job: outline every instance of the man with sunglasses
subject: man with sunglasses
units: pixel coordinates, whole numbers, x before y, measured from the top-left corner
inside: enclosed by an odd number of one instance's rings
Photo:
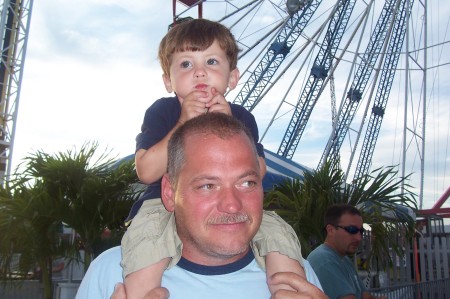
[[[373,298],[386,299],[386,297],[376,297],[371,295],[366,289],[363,283],[359,277],[354,265],[348,256],[356,253],[360,244],[364,230],[362,216],[359,210],[348,204],[337,204],[329,207],[325,214],[324,220],[326,235],[325,242],[312,251],[307,258],[317,275],[325,293],[332,299],[371,299]]]

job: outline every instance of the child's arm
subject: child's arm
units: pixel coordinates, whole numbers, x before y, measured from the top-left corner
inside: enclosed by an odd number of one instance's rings
[[[195,91],[187,95],[184,99],[179,98],[181,106],[181,113],[178,121],[174,127],[157,143],[147,149],[139,149],[135,154],[135,163],[137,175],[142,183],[146,184],[150,184],[160,179],[166,171],[168,161],[167,160],[167,150],[168,142],[174,131],[182,124],[188,120],[205,112],[206,110],[205,106],[209,98],[205,98],[206,94],[202,91]],[[158,113],[156,110],[152,113]]]
[[[167,168],[167,164],[168,160],[167,155],[167,150],[168,142],[173,133],[179,125],[177,122],[177,125],[160,141],[148,149],[139,149],[135,154],[135,161],[136,171],[139,178],[141,182],[145,184],[149,184],[154,182],[161,178],[165,172]]]

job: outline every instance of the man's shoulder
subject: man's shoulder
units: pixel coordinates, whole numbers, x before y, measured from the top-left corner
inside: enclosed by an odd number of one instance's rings
[[[107,276],[113,275],[114,277],[116,272],[122,272],[122,269],[120,265],[121,259],[121,246],[116,246],[104,251],[94,259],[90,265],[90,270],[101,274]]]
[[[313,257],[317,255],[324,254],[329,254],[329,250],[328,252],[326,245],[322,244],[318,246],[313,250],[311,252],[308,256],[308,258]]]
[[[121,250],[120,245],[107,250],[102,253],[94,259],[84,277],[77,291],[76,299],[95,298],[108,298],[113,293],[115,284],[122,281],[122,269],[120,265],[121,257]]]
[[[106,250],[99,255],[98,255],[96,259],[94,259],[93,263],[97,262],[101,260],[112,260],[110,261],[117,260],[117,258],[120,262],[121,256],[121,248],[120,246],[116,246]]]
[[[330,260],[335,260],[336,256],[336,255],[333,250],[329,248],[326,245],[322,244],[316,248],[308,255],[307,260],[312,264],[313,268],[320,264],[322,264],[326,263]]]

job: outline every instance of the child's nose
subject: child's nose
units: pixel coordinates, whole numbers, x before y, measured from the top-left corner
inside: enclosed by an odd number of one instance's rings
[[[194,75],[196,78],[205,77],[206,75],[206,71],[203,69],[205,68],[199,67],[195,69]]]

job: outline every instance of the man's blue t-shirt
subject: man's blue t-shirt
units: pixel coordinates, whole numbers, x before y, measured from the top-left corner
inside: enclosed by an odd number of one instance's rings
[[[182,258],[178,264],[170,269],[165,271],[162,278],[162,286],[167,288],[170,293],[170,299],[239,299],[255,298],[260,299],[269,299],[271,295],[267,285],[266,274],[258,265],[254,258],[253,253],[250,249],[248,254],[240,260],[224,266],[205,266],[196,264]],[[105,251],[92,262],[81,283],[75,299],[110,299],[116,284],[123,282],[122,275],[122,269],[120,265],[121,257],[121,247],[118,246]],[[304,259],[304,268],[308,282],[322,289],[319,281],[309,263]]]
[[[332,299],[336,299],[348,295],[354,295],[358,299],[362,298],[362,294],[366,289],[349,257],[345,256],[340,256],[336,251],[324,244],[321,244],[308,255],[307,260],[311,265],[319,279],[325,293],[327,295]]]
[[[164,272],[162,279],[162,286],[168,288],[171,299],[199,299],[203,298],[226,299],[270,298],[270,293],[266,281],[266,274],[257,264],[250,249],[248,254],[240,260],[230,264],[222,266],[204,266],[196,264],[182,258],[177,265]],[[96,259],[91,264],[78,290],[76,299],[109,299],[113,292],[115,284],[122,281],[122,268],[120,267],[121,253],[120,247],[115,247],[103,253]]]

